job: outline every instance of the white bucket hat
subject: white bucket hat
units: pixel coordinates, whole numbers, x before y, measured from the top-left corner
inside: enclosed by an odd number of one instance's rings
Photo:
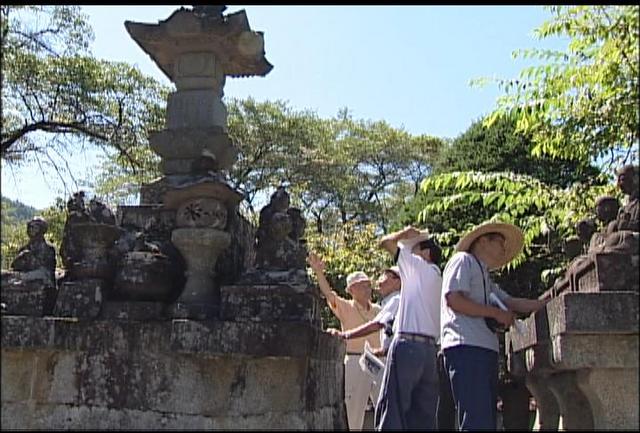
[[[364,272],[360,271],[356,271],[351,273],[346,277],[347,288],[356,283],[364,281],[369,281],[370,283],[370,278]]]

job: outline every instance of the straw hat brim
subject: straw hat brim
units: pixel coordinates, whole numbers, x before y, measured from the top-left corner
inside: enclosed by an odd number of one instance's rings
[[[418,243],[428,239],[430,236],[428,230],[422,230],[419,234],[413,237],[407,239],[403,239],[397,242],[400,246],[401,244],[403,248],[407,248],[410,250]]]
[[[471,245],[477,238],[485,234],[495,232],[502,234],[505,239],[505,253],[502,260],[491,268],[492,270],[500,268],[506,265],[518,255],[522,249],[524,244],[524,236],[522,232],[517,226],[508,223],[494,222],[479,225],[464,236],[456,245],[456,251],[463,251],[468,252]]]

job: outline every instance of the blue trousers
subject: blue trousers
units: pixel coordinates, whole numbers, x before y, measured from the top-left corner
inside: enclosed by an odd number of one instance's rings
[[[458,419],[458,423],[460,431],[479,430],[496,430],[497,426],[496,415],[498,371],[498,353],[491,350],[474,346],[460,345],[444,349],[444,363],[449,376]]]
[[[390,345],[389,352],[385,369],[383,383],[375,413],[375,430],[436,430],[436,410],[439,392],[436,359],[436,347],[432,343],[418,342],[396,336]]]

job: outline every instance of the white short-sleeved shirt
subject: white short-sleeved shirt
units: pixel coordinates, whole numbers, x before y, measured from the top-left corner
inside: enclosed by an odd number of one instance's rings
[[[457,252],[451,257],[444,270],[441,301],[441,345],[442,349],[459,345],[468,345],[486,348],[497,352],[499,348],[497,335],[489,330],[486,325],[483,317],[473,317],[454,311],[446,305],[446,294],[457,291],[462,292],[469,299],[480,304],[485,304],[485,286],[486,288],[486,303],[490,304],[489,295],[492,291],[501,301],[505,302],[512,297],[491,281],[486,265],[469,253],[465,252]]]
[[[380,331],[380,348],[388,349],[393,335],[388,335],[387,329],[391,330],[394,321],[398,310],[400,299],[400,291],[396,291],[390,294],[389,294],[381,300],[380,304],[382,308],[373,321],[384,326]]]
[[[404,244],[399,244],[398,264],[400,271],[402,286],[398,311],[394,324],[394,336],[401,332],[414,333],[432,336],[437,340],[440,334],[440,299],[442,280],[440,270],[435,264],[426,262],[423,258],[412,253],[410,248],[406,248]]]

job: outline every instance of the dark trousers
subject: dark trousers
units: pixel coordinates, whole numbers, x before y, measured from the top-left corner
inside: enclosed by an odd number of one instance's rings
[[[438,368],[439,390],[439,394],[437,410],[437,426],[439,431],[453,431],[455,428],[455,405],[452,394],[451,386],[448,373],[444,365],[444,356],[442,352],[437,355]]]
[[[375,420],[376,430],[435,430],[436,424],[436,410],[438,395],[438,380],[436,362],[436,350],[435,345],[431,343],[411,341],[401,337],[395,337],[391,344],[384,375],[383,385],[375,412]]]
[[[444,349],[444,359],[445,367],[448,372],[457,413],[459,429],[463,431],[476,430],[497,430],[496,414],[498,369],[498,353],[488,349],[473,346],[461,345]]]

